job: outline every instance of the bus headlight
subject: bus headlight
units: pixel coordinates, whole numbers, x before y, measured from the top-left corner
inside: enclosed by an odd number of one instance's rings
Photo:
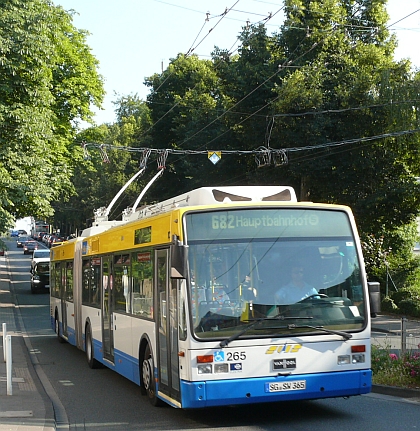
[[[224,363],[220,364],[215,364],[214,371],[216,373],[228,373],[229,371],[229,367],[227,363]]]
[[[364,363],[365,361],[365,355],[363,354],[353,354],[352,357],[352,362],[353,364],[360,363]]]
[[[212,364],[200,364],[197,366],[198,372],[198,374],[211,374],[212,372]]]
[[[337,364],[340,365],[345,365],[350,364],[350,355],[339,355],[337,359]]]

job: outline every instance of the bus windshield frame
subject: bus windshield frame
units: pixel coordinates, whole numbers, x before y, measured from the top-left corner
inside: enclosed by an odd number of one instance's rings
[[[267,208],[217,210],[185,213],[185,222],[189,269],[188,289],[191,327],[195,338],[199,340],[240,338],[246,338],[283,337],[326,334],[325,330],[354,332],[363,330],[367,324],[366,283],[361,264],[360,248],[357,244],[348,213],[341,209],[325,208]],[[295,278],[293,272],[300,273]]]

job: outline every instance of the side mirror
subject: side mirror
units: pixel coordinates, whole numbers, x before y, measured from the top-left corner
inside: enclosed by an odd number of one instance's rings
[[[370,304],[370,309],[371,317],[377,317],[377,314],[380,313],[381,309],[380,287],[380,282],[368,282],[368,289]]]
[[[183,245],[178,239],[174,239],[174,240],[170,248],[170,266],[171,264],[170,273],[170,277],[173,279],[183,279],[187,278],[187,270],[188,266],[187,262],[188,252],[188,246]]]

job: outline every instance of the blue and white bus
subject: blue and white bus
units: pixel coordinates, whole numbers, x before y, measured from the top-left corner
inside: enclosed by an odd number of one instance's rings
[[[199,189],[125,215],[124,220],[97,222],[79,237],[51,249],[51,322],[60,340],[65,340],[85,351],[90,366],[105,365],[135,382],[154,405],[164,402],[179,408],[195,408],[226,405],[352,396],[369,393],[371,389],[370,336],[371,315],[368,288],[360,243],[351,209],[344,206],[298,202],[293,188],[276,186],[255,187],[208,187]]]

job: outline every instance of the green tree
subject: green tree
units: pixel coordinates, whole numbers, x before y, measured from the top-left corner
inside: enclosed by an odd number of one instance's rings
[[[74,173],[71,180],[76,193],[68,199],[59,201],[54,204],[56,211],[53,223],[68,235],[91,225],[95,210],[108,206],[122,186],[139,170],[143,155],[141,148],[146,147],[150,144],[148,135],[145,133],[150,126],[150,114],[147,105],[136,95],[120,97],[114,102],[117,121],[113,124],[104,124],[86,129],[78,134],[74,151],[76,155]],[[150,169],[150,165],[145,174],[130,185],[115,203],[109,215],[109,219],[119,219],[125,209],[132,206],[146,183],[147,174]],[[125,151],[128,147],[132,151]]]
[[[418,121],[412,114],[412,103],[395,104],[395,97],[398,93],[398,102],[406,101],[405,96],[416,88],[407,62],[396,63],[392,58],[395,42],[386,29],[387,17],[384,0],[334,1],[314,1],[286,0],[287,18],[278,39],[298,69],[291,69],[278,89],[279,98],[276,107],[278,114],[274,114],[273,139],[281,143],[283,147],[290,148],[290,171],[301,188],[302,197],[317,201],[346,203],[352,207],[362,231],[379,237],[414,220],[420,205],[420,188],[415,178],[418,174],[417,139],[414,135],[367,141],[363,138],[406,129]],[[404,121],[397,121],[392,112],[398,111]],[[309,147],[309,151],[295,152],[295,147]],[[352,140],[354,144],[336,145],[332,144]]]
[[[267,35],[266,27],[262,24],[244,27],[239,37],[241,44],[237,55],[231,56],[227,51],[216,48],[213,54],[214,67],[219,79],[219,84],[225,100],[223,117],[223,121],[230,132],[215,142],[221,144],[222,149],[241,150],[254,150],[260,147],[269,145],[268,134],[271,124],[266,120],[272,113],[272,104],[276,97],[275,88],[281,84],[281,62],[284,57],[283,51],[278,45],[273,37]],[[224,181],[231,183],[246,183],[255,184],[256,181],[262,184],[269,180],[264,173],[258,171],[254,157],[236,157],[229,158],[229,166],[225,166]]]
[[[225,125],[217,120],[219,113],[223,110],[224,102],[224,97],[220,90],[219,79],[214,69],[213,62],[208,60],[200,60],[196,55],[188,56],[180,54],[172,60],[167,70],[160,75],[156,74],[146,79],[146,85],[152,89],[147,99],[151,114],[151,118],[153,126],[149,132],[155,148],[170,149],[188,149],[204,151],[204,155],[196,156],[171,156],[167,162],[164,178],[160,180],[159,189],[156,193],[152,188],[149,195],[152,200],[162,200],[163,196],[168,197],[196,187],[215,183],[215,177],[220,178],[221,163],[216,168],[208,161],[205,151],[209,150],[222,149],[222,145],[213,143],[214,139],[226,131]]]
[[[69,180],[72,168],[72,154],[70,144],[76,132],[75,123],[80,120],[91,120],[90,105],[100,106],[104,92],[101,78],[97,72],[97,62],[86,44],[86,32],[78,30],[72,25],[72,16],[47,0],[0,0],[1,21],[0,26],[0,167],[1,174],[0,189],[0,225],[3,229],[12,222],[13,218],[30,215],[39,216],[48,216],[54,213],[50,203],[62,194],[69,195],[74,190]]]

